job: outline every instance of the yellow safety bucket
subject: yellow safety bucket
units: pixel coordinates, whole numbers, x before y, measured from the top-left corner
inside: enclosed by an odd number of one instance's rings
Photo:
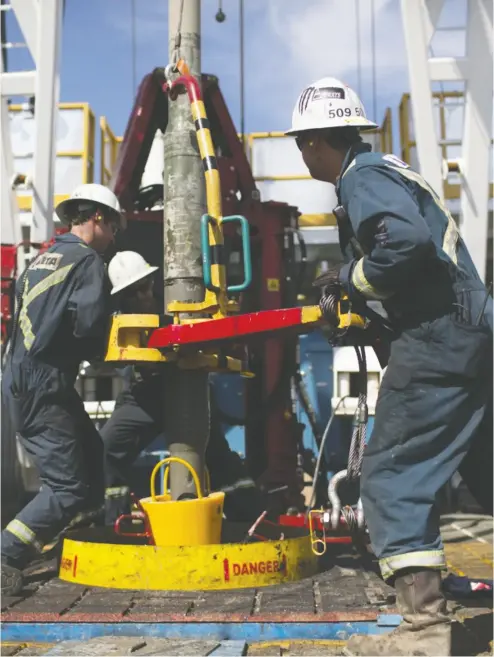
[[[158,462],[152,472],[150,481],[151,497],[141,499],[140,503],[146,514],[153,535],[155,546],[182,546],[221,544],[221,537],[224,498],[225,494],[221,492],[210,493],[207,497],[203,495],[198,475],[189,463],[182,459],[174,457],[169,457]],[[155,480],[157,472],[163,465],[167,466],[164,481],[164,490],[167,489],[168,470],[170,463],[178,463],[186,467],[190,472],[193,478],[197,493],[199,499],[176,501],[172,500],[170,494],[156,495],[155,490]]]

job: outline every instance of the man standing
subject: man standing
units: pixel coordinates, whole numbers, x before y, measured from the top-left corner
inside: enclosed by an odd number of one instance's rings
[[[452,216],[437,195],[417,172],[393,155],[370,152],[372,147],[363,143],[359,131],[377,127],[366,118],[364,108],[355,92],[337,79],[324,78],[302,91],[293,113],[291,130],[312,177],[336,185],[339,240],[346,264],[325,274],[317,283],[324,287],[321,308],[330,310],[342,289],[363,313],[368,300],[381,301],[395,331],[388,367],[381,384],[372,437],[365,451],[361,479],[361,494],[371,542],[384,578],[394,584],[403,623],[396,631],[379,637],[353,637],[348,643],[347,652],[362,655],[450,655],[451,628],[441,587],[441,572],[446,566],[435,496],[458,469],[487,512],[492,512],[492,302],[474,266]]]
[[[56,237],[55,242],[47,251],[35,258],[19,278],[16,291],[16,307],[9,354],[2,384],[4,398],[23,446],[37,467],[41,482],[39,494],[5,527],[1,537],[2,595],[15,595],[22,587],[22,570],[42,549],[43,545],[64,529],[79,511],[101,504],[103,496],[102,441],[74,388],[80,362],[94,358],[102,350],[110,311],[110,296],[102,254],[113,240],[117,229],[124,227],[118,199],[109,189],[96,184],[78,186],[69,198],[58,205],[56,212],[61,221],[70,227],[70,232]]]
[[[131,470],[139,453],[154,441],[163,432],[163,401],[164,385],[161,366],[152,364],[126,368],[124,389],[117,399],[114,412],[101,431],[104,445],[105,495],[105,523],[112,526],[120,515],[130,513],[130,487]],[[228,519],[239,521],[254,521],[264,510],[262,498],[253,481],[248,475],[240,456],[230,448],[222,430],[218,407],[211,393],[211,418],[210,437],[206,452],[206,460],[213,490],[225,491],[224,513]],[[116,296],[119,310],[126,313],[160,313],[160,305],[153,292],[153,274],[158,267],[151,267],[137,252],[123,251],[116,254],[109,264],[108,273],[113,286],[112,294]]]

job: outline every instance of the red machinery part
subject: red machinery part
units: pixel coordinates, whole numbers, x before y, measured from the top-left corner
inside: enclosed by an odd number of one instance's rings
[[[1,271],[1,277],[2,281],[5,279],[11,279],[15,278],[17,253],[17,247],[14,245],[5,245],[1,244],[1,261],[0,265]]]
[[[193,345],[232,340],[238,341],[257,335],[275,332],[288,331],[296,334],[308,332],[309,327],[302,322],[302,308],[296,308],[269,310],[244,314],[213,320],[204,321],[194,324],[171,325],[154,330],[149,339],[148,346],[152,348],[164,349],[176,346]]]
[[[140,84],[135,101],[119,151],[109,186],[118,197],[121,205],[128,213],[128,219],[163,222],[162,212],[147,212],[145,217],[141,217],[138,213],[133,213],[135,200],[153,141],[157,129],[165,131],[168,118],[168,101],[162,87],[165,78],[163,69],[156,69],[151,73],[145,76]]]

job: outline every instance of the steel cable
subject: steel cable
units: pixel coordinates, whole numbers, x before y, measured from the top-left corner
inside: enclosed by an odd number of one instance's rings
[[[347,472],[347,480],[354,481],[360,476],[365,444],[368,414],[367,399],[367,373],[365,347],[355,346],[359,367],[360,387],[356,411],[354,418],[354,423],[349,453]]]

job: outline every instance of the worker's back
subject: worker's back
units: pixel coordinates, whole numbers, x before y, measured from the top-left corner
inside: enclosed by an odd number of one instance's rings
[[[420,175],[394,155],[366,152],[364,146],[345,170],[337,186],[340,202],[348,213],[355,236],[366,254],[382,247],[404,266],[390,268],[389,288],[399,292],[382,299],[383,304],[391,315],[428,314],[444,306],[445,309],[457,300],[459,286],[474,292],[474,306],[481,307],[486,291],[451,214],[427,183]],[[350,241],[344,237],[341,244],[346,257],[352,258]],[[407,259],[411,262],[413,257],[415,261],[414,268],[407,266]],[[383,284],[389,282],[382,277]]]
[[[64,374],[64,384],[73,385],[81,359],[92,359],[102,346],[108,313],[109,293],[103,261],[97,253],[76,236],[70,233],[56,238],[54,245],[35,259],[19,279],[16,292],[16,307],[20,309],[12,338],[11,360],[13,375],[29,363],[29,367],[46,367],[56,369]]]

